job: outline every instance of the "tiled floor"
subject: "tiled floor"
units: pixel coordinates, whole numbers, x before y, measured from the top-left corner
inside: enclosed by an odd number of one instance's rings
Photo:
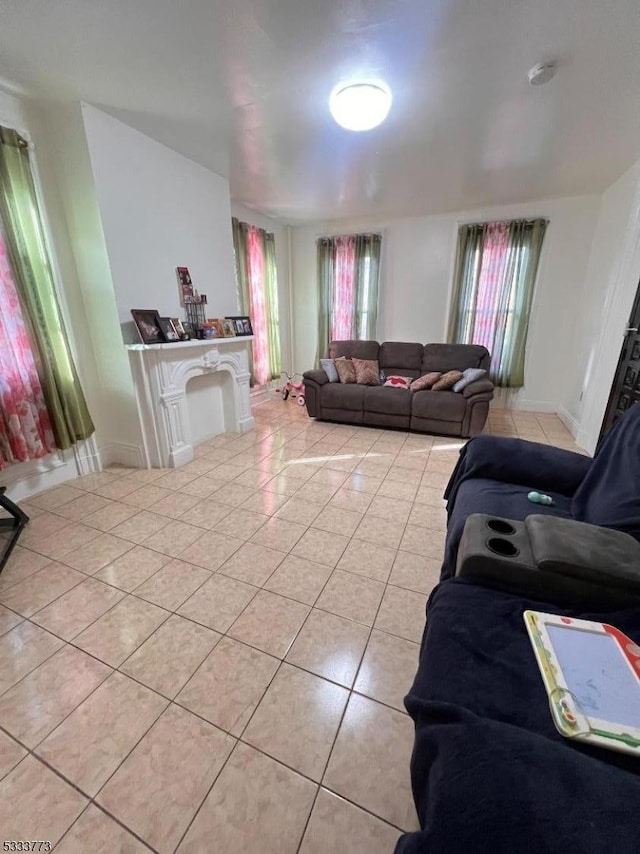
[[[417,828],[408,778],[413,727],[401,703],[414,675],[427,595],[437,580],[446,524],[441,494],[462,443],[457,440],[313,422],[294,404],[277,400],[256,407],[257,431],[245,436],[222,435],[198,448],[196,460],[178,471],[110,469],[36,496],[25,507],[33,519],[0,579],[0,822],[5,840],[49,840],[58,852],[240,852],[321,854],[335,852],[391,853],[400,830]],[[489,431],[574,448],[571,437],[556,416],[496,412],[490,418]]]

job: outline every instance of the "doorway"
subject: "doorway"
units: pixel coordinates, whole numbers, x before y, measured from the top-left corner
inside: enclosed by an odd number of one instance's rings
[[[607,405],[599,437],[599,441],[632,404],[640,401],[640,282],[629,319],[617,367]]]

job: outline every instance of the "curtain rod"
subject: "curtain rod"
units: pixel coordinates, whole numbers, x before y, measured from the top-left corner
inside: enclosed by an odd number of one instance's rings
[[[549,219],[541,216],[542,217],[524,218],[501,219],[485,220],[474,220],[463,222],[458,225],[463,226],[479,225],[478,226],[490,225],[497,222],[504,222],[508,223],[517,222],[522,222],[529,225],[539,221],[545,222],[545,224],[549,224]]]

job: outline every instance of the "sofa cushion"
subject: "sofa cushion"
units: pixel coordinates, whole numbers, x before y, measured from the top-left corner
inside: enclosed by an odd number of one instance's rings
[[[346,357],[341,357],[334,360],[334,363],[341,383],[347,384],[356,382],[355,368],[351,359],[347,359]]]
[[[477,345],[449,344],[427,344],[424,349],[421,367],[421,373],[433,371],[443,372],[455,369],[463,371],[467,368],[481,368],[488,369],[490,364],[490,357],[488,351],[483,346]]]
[[[339,383],[333,384],[327,383],[322,388],[322,407],[360,412],[362,411],[363,407],[365,391],[366,387],[354,383],[346,384]]]
[[[365,360],[354,358],[352,361],[355,369],[356,383],[363,385],[377,386],[380,385],[380,372],[379,365],[377,360]]]
[[[340,378],[336,369],[335,364],[333,359],[327,358],[325,359],[320,359],[321,367],[325,372],[330,383],[340,382]]]
[[[337,358],[341,357],[365,359],[378,359],[380,346],[377,341],[365,340],[348,340],[344,341],[333,341],[329,343],[328,354],[330,358]]]
[[[411,390],[415,392],[417,391],[429,389],[440,379],[441,375],[439,372],[430,372],[419,377],[411,383]]]
[[[411,385],[412,380],[410,377],[393,375],[387,377],[384,383],[384,386],[389,387],[407,390],[409,390]]]
[[[453,390],[456,392],[461,392],[467,386],[473,382],[486,376],[486,370],[478,368],[468,368],[463,371],[463,377],[454,385]]]
[[[428,390],[426,391],[419,391],[412,394],[413,400],[412,412],[414,416],[443,421],[462,421],[466,411],[466,400],[462,395],[449,391],[438,391]]]
[[[439,391],[451,389],[463,378],[463,373],[458,370],[450,370],[442,375],[432,387],[432,391]]]
[[[402,415],[409,416],[411,412],[412,394],[401,389],[384,386],[376,387],[360,387],[365,389],[364,410],[370,412],[385,413],[391,415]]]
[[[410,376],[413,380],[420,375],[424,345],[416,343],[392,342],[385,342],[380,346],[379,363],[386,376],[397,375]]]

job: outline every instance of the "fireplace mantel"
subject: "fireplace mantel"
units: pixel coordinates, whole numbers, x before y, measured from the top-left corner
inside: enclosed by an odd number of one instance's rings
[[[186,398],[187,384],[191,378],[226,371],[231,381],[223,383],[223,394],[232,398],[225,401],[225,430],[244,434],[255,427],[250,407],[250,381],[249,360],[251,336],[243,337],[208,340],[194,340],[163,344],[127,346],[134,383],[138,411],[143,438],[146,467],[180,467],[194,458],[194,446]]]

